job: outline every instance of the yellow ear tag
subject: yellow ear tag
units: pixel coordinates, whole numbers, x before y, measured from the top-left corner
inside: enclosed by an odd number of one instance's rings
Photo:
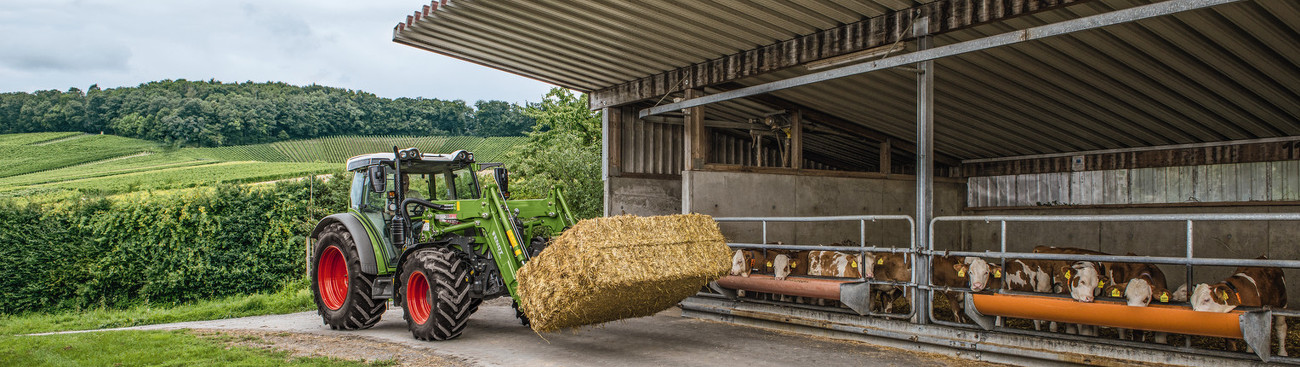
[[[994,278],[1000,278],[1001,276],[1001,271],[999,270],[994,270]]]
[[[1226,302],[1228,299],[1228,294],[1225,292],[1221,292],[1223,291],[1219,292],[1220,299]]]
[[[852,268],[857,268],[858,266],[856,265],[858,265],[856,261],[852,261],[850,265],[851,265]]]
[[[1106,282],[1099,280],[1099,282],[1097,286],[1097,288],[1103,288]]]
[[[962,269],[958,271],[958,276],[961,277],[965,277],[966,270]]]
[[[1066,278],[1070,278],[1071,276],[1071,272],[1067,270],[1064,274]]]
[[[770,267],[774,266],[773,265],[771,261],[767,261],[769,262],[766,262],[766,266],[770,268]]]
[[[883,265],[883,258],[879,259],[877,259],[876,264],[879,265]]]
[[[1168,293],[1164,293],[1159,297],[1160,302],[1165,303],[1169,302],[1169,295]]]
[[[1117,288],[1113,289],[1112,288],[1111,296],[1114,297],[1121,297],[1121,293],[1119,289]]]
[[[790,268],[792,269],[797,268],[797,262],[791,262],[790,264]]]

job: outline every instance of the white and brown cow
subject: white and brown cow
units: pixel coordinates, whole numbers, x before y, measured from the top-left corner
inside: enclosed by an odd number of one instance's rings
[[[1145,307],[1154,302],[1168,303],[1173,300],[1173,295],[1167,288],[1166,277],[1159,267],[1153,264],[1139,263],[1108,263],[1106,266],[1109,278],[1113,282],[1102,289],[1101,295],[1106,297],[1125,298],[1127,306],[1140,307]],[[1154,333],[1154,341],[1163,344],[1167,342],[1167,333]],[[1119,339],[1126,339],[1128,332],[1124,329],[1118,329]],[[1129,252],[1126,256],[1137,256]]]
[[[967,287],[976,292],[986,289],[1000,289],[1004,272],[1000,266],[990,264],[981,258],[975,257],[935,256],[932,260],[932,277],[931,281],[935,286],[956,288]],[[961,292],[949,291],[944,291],[943,295],[948,299],[949,307],[954,316],[955,322],[964,322],[963,311],[965,294]]]
[[[863,255],[834,251],[813,250],[808,252],[808,275],[813,276],[817,276],[851,278],[861,278],[863,275]]]
[[[772,271],[776,280],[783,280],[792,275],[808,275],[808,251],[770,250],[768,256],[772,257]]]
[[[1274,267],[1238,267],[1235,274],[1216,284],[1201,283],[1195,286],[1190,296],[1190,302],[1194,311],[1226,313],[1240,306],[1272,308],[1280,309],[1288,307],[1285,281],[1282,269]],[[1277,316],[1274,321],[1275,332],[1279,340],[1286,341],[1286,320],[1281,316]],[[1277,356],[1287,356],[1284,341],[1279,346]],[[1235,340],[1232,345],[1235,350]],[[1267,259],[1262,256],[1258,259]]]
[[[757,250],[741,249],[734,252],[732,260],[732,266],[729,274],[735,276],[740,276],[747,277],[752,273],[765,272],[765,266],[766,258],[762,250]]]
[[[1009,259],[1006,265],[1004,280],[1007,289],[1012,291],[1055,294],[1064,292],[1063,283],[1058,282],[1059,279],[1069,279],[1057,273],[1069,268],[1065,261],[1049,260]],[[1041,330],[1041,320],[1033,320],[1035,330]],[[1050,324],[1050,331],[1056,331],[1058,325],[1054,322]]]

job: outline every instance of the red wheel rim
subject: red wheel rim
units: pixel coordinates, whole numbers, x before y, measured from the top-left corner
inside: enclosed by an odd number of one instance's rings
[[[406,287],[406,306],[411,317],[416,324],[424,324],[430,315],[431,309],[430,303],[428,297],[430,287],[426,277],[422,272],[413,272],[408,279]]]
[[[337,310],[341,308],[348,295],[349,279],[345,260],[340,249],[336,246],[330,246],[324,250],[318,263],[318,284],[321,297],[326,307],[332,310]]]

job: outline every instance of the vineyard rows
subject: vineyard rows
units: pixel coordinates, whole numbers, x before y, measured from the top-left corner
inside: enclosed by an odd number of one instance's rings
[[[444,137],[434,136],[424,137],[402,136],[338,136],[314,139],[290,141],[256,145],[207,148],[186,149],[185,154],[193,158],[231,160],[245,160],[271,162],[304,162],[343,163],[349,158],[361,154],[391,151],[394,145],[404,148],[415,147],[429,153],[446,153],[460,149],[472,151],[480,161],[499,161],[505,158],[505,154],[513,147],[527,141],[522,137]]]
[[[219,183],[255,183],[341,171],[347,158],[361,154],[391,151],[392,146],[416,147],[427,153],[446,153],[462,149],[474,152],[479,161],[503,161],[508,152],[527,140],[521,137],[492,137],[342,136],[254,145],[213,148],[166,148],[154,142],[109,135],[90,135],[78,133],[31,133],[0,135],[0,192],[7,196],[54,190],[71,190],[112,194],[144,190],[161,190],[204,186]]]

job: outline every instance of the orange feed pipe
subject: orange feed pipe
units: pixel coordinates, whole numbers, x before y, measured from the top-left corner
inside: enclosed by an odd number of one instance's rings
[[[840,299],[840,292],[841,284],[850,282],[850,281],[792,277],[782,280],[776,280],[773,276],[756,274],[752,274],[748,277],[734,276],[725,276],[717,280],[718,285],[726,288],[786,295],[836,300]]]
[[[1225,313],[1198,312],[1186,307],[1153,304],[1147,307],[1133,307],[1122,303],[1103,301],[1088,303],[1078,302],[1071,299],[1026,295],[973,294],[972,301],[979,313],[987,315],[1083,324],[1163,332],[1232,338],[1243,338],[1239,318],[1242,312],[1236,311]]]

